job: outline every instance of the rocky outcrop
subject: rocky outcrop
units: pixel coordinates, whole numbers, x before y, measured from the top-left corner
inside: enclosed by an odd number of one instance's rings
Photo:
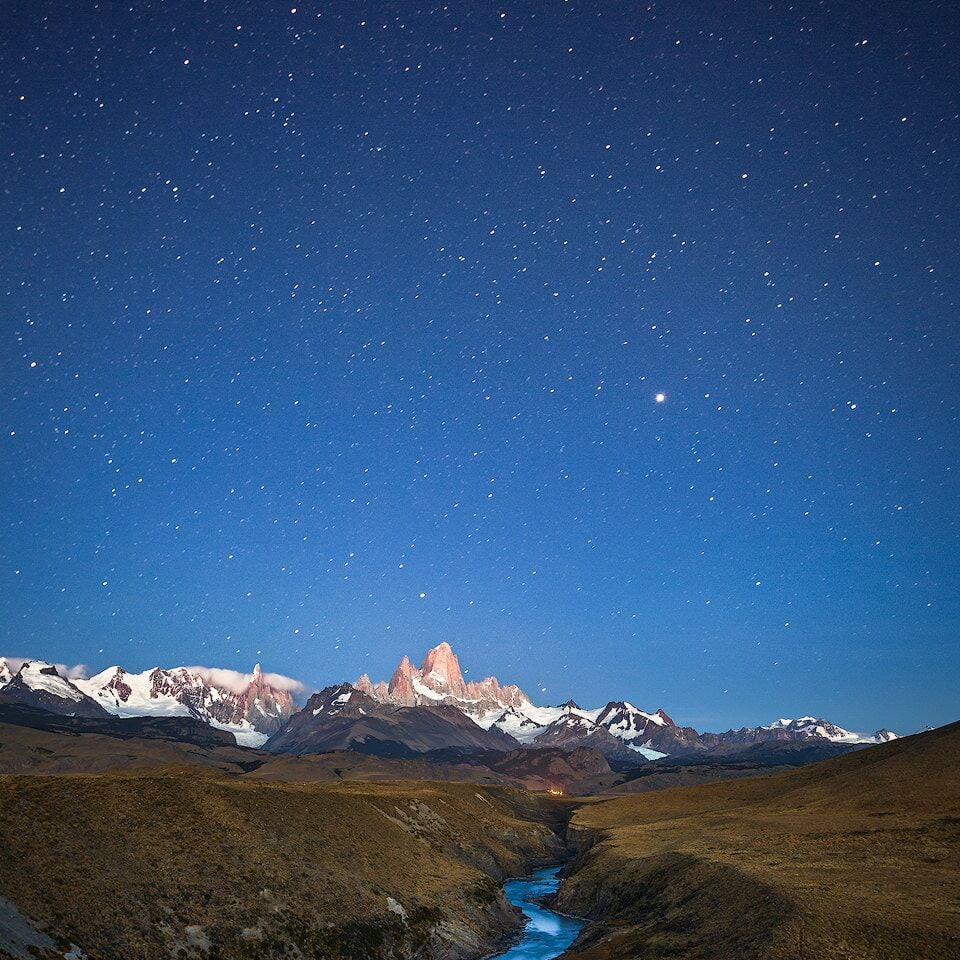
[[[419,677],[424,686],[440,694],[462,700],[467,698],[467,689],[458,660],[449,643],[443,642],[428,651],[419,672]]]
[[[413,683],[414,678],[418,673],[409,660],[407,656],[404,656],[394,672],[388,684],[386,700],[400,705],[411,706],[415,705],[417,701],[417,695]]]
[[[376,685],[372,682],[367,674],[363,674],[354,684],[357,690],[377,700],[386,700],[388,697],[388,684],[384,681],[379,681]]]
[[[486,711],[494,705],[509,707],[519,707],[530,701],[520,688],[514,684],[501,685],[496,677],[488,677],[480,681],[472,681],[467,683],[467,699],[476,701],[483,706],[479,709]]]

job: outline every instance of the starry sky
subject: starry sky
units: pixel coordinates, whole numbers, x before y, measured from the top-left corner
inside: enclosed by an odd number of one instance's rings
[[[0,38],[0,318],[0,652],[105,668],[200,663],[246,670],[255,662],[315,685],[389,672],[401,656],[450,640],[467,672],[520,682],[539,702],[625,698],[706,730],[813,712],[855,729],[912,731],[960,716],[958,277],[960,17],[953,2],[855,3],[322,2],[14,2]]]

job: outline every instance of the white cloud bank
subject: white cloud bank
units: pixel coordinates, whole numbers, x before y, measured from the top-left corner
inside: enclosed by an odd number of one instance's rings
[[[252,673],[246,673],[224,668],[215,668],[198,665],[185,668],[200,676],[209,684],[224,688],[234,692],[242,692],[253,679]],[[275,689],[285,691],[296,697],[306,692],[306,686],[297,680],[281,674],[264,672],[262,675],[265,682]]]

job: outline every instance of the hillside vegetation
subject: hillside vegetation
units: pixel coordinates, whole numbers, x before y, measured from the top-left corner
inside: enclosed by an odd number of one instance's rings
[[[5,897],[22,919],[42,928],[64,949],[74,942],[91,958],[164,958],[169,956],[219,958],[300,956],[310,958],[409,957],[426,944],[421,956],[476,956],[488,951],[517,926],[517,916],[501,896],[500,879],[559,858],[562,843],[545,824],[563,821],[562,805],[508,789],[434,783],[316,785],[241,780],[193,766],[145,773],[0,777],[0,908]],[[0,909],[0,943],[4,943],[4,922],[10,925],[10,909]]]
[[[566,957],[572,960],[667,957],[760,960],[954,960],[960,953],[960,726],[954,725],[782,774],[586,802],[574,815],[570,833],[585,847],[558,897],[558,907],[596,920]]]

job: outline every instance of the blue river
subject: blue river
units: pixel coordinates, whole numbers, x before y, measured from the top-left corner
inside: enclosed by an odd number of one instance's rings
[[[521,909],[528,919],[520,941],[502,954],[497,955],[496,960],[551,960],[564,952],[571,944],[584,925],[583,921],[561,915],[534,902],[558,889],[560,866],[543,869],[526,878],[508,881],[504,886],[506,898]]]

